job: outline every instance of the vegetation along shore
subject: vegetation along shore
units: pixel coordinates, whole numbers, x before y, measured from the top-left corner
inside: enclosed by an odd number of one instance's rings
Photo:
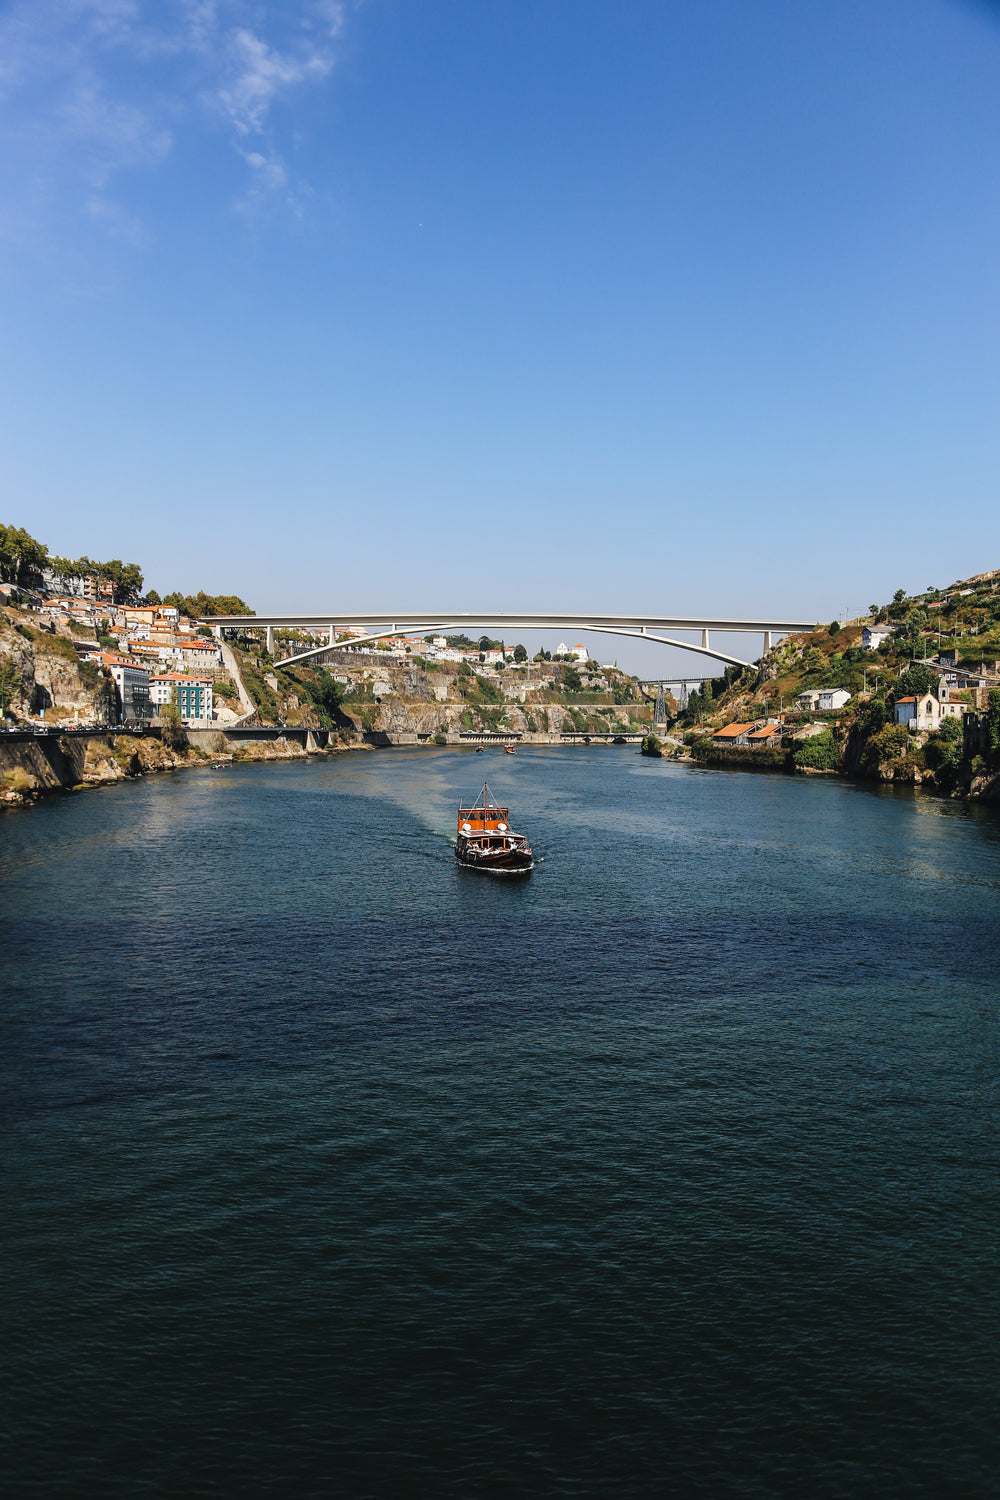
[[[784,637],[753,666],[728,669],[682,701],[660,697],[618,666],[593,660],[579,643],[530,655],[525,643],[459,636],[397,638],[358,647],[346,629],[324,656],[284,669],[277,661],[320,640],[299,630],[268,633],[249,627],[222,641],[211,627],[215,615],[252,612],[239,596],[146,592],[140,565],[57,557],[22,528],[0,526],[0,806],[19,806],[51,791],[105,784],[127,777],[215,762],[286,759],[395,745],[457,745],[494,740],[544,744],[590,741],[641,743],[643,753],[727,768],[848,775],[909,784],[944,795],[1000,801],[1000,569],[910,597],[901,589],[861,619],[820,624],[809,634]]]

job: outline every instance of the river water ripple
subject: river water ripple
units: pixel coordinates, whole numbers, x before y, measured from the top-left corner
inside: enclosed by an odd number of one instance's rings
[[[841,782],[699,771],[604,748],[478,756],[429,749],[176,775],[53,801],[0,821],[0,980],[4,992],[6,1488],[15,1496],[995,1496],[999,1491],[997,1234],[1000,821],[989,812]],[[501,882],[456,867],[449,844],[458,800],[476,794],[484,771],[541,858],[529,878]]]

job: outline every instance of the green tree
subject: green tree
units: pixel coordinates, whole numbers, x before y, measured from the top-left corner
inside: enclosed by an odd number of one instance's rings
[[[867,737],[878,733],[891,720],[891,712],[885,701],[881,698],[872,698],[866,703],[861,704],[858,710],[856,718],[856,729],[862,735]]]
[[[583,684],[582,679],[577,669],[572,666],[568,666],[563,673],[563,684],[567,692],[576,693],[583,690]]]
[[[164,606],[175,608],[181,613],[191,618],[209,618],[219,615],[245,615],[252,616],[255,612],[237,595],[210,595],[201,590],[195,595],[184,595],[177,591],[166,595],[162,602]]]
[[[109,672],[105,672],[102,676],[94,693],[93,702],[95,716],[100,722],[111,725],[117,723],[120,710],[120,700],[115,683]]]
[[[64,588],[68,588],[70,584],[80,577],[79,566],[75,561],[63,557],[51,556],[48,561],[49,568]]]
[[[864,770],[873,771],[881,766],[901,759],[906,755],[909,742],[907,729],[904,725],[887,724],[867,742],[861,757],[861,765]]]
[[[985,724],[987,739],[987,754],[991,769],[1000,769],[1000,689],[991,689],[988,698],[988,705],[985,717]]]
[[[925,756],[930,769],[937,771],[956,765],[962,758],[964,739],[964,732],[961,720],[951,717],[944,720],[938,731],[931,736],[925,747]]]
[[[172,749],[177,749],[187,743],[187,739],[185,727],[176,699],[176,687],[171,701],[161,706],[159,717],[161,722],[161,735],[163,743]]]
[[[155,607],[160,606],[163,602],[159,594],[155,590],[151,590],[146,593],[145,600],[146,604]]]
[[[120,571],[119,586],[122,602],[131,602],[141,595],[144,579],[140,566],[136,563],[130,563],[122,566]]]
[[[811,737],[798,745],[794,753],[794,758],[796,765],[819,770],[832,770],[838,768],[840,761],[839,749],[831,731],[827,730],[822,733]]]
[[[0,524],[0,580],[14,584],[19,587],[30,587],[40,585],[42,581],[42,571],[48,561],[48,548],[36,540],[24,529]]]
[[[905,670],[894,684],[888,696],[890,703],[894,704],[904,697],[921,695],[928,692],[936,692],[939,680],[938,675],[933,669],[918,663]]]
[[[513,658],[516,663],[524,663],[527,659],[527,651],[523,644],[519,643],[514,646]]]
[[[0,712],[5,715],[20,687],[20,675],[12,658],[7,655],[0,660]]]
[[[330,673],[322,668],[318,668],[315,673],[316,684],[313,690],[313,700],[322,711],[329,721],[334,720],[340,708],[343,694],[341,687]]]

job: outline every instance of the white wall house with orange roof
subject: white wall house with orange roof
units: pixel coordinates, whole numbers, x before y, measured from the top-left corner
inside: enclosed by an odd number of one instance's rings
[[[150,678],[150,699],[157,711],[170,702],[176,702],[181,718],[188,727],[202,727],[211,722],[213,715],[213,694],[211,679],[175,672],[155,675]]]
[[[941,684],[938,696],[931,692],[903,697],[896,702],[894,717],[896,724],[904,725],[912,730],[935,730],[947,717],[961,718],[969,705],[963,699],[951,699],[948,684]]]
[[[940,719],[938,698],[932,693],[907,696],[898,700],[895,706],[895,724],[903,725],[912,730],[932,730],[937,727]]]

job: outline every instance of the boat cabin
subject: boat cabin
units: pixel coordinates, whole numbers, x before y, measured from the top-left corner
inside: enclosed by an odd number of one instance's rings
[[[458,808],[458,832],[467,836],[486,833],[506,833],[509,827],[508,808],[494,807],[484,808],[481,806],[472,808]]]

